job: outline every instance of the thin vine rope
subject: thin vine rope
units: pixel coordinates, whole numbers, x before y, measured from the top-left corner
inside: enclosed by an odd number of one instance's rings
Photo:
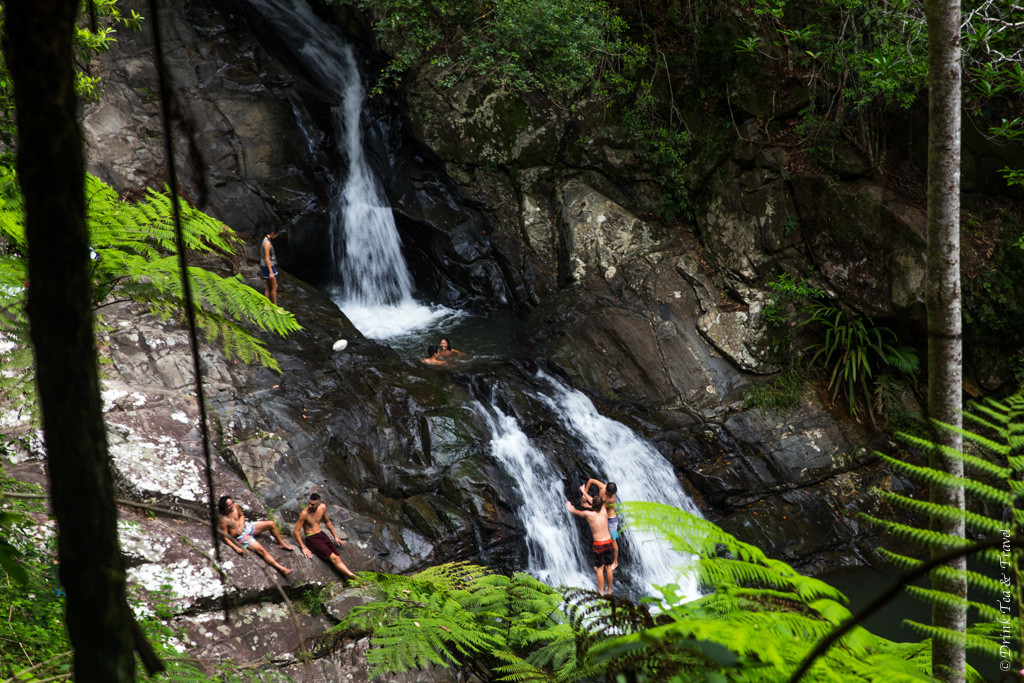
[[[156,66],[164,141],[164,150],[168,167],[171,203],[182,288],[182,299],[185,310],[193,365],[201,434],[203,446],[211,538],[214,555],[218,564],[222,562],[218,532],[218,521],[213,482],[211,448],[200,359],[196,320],[191,285],[187,270],[185,245],[180,212],[177,175],[173,150],[170,99],[171,95],[170,80],[165,63],[161,38],[159,14],[156,0],[149,0],[154,48],[154,61]],[[222,607],[225,621],[229,621],[229,604],[227,588],[223,580]]]

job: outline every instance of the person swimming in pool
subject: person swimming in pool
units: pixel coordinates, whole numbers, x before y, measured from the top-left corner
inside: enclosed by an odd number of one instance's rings
[[[444,359],[464,355],[464,352],[454,349],[451,345],[449,338],[445,337],[442,337],[438,346],[437,357]]]

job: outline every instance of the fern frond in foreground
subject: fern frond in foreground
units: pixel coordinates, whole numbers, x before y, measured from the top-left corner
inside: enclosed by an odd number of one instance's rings
[[[975,554],[978,560],[989,565],[986,571],[963,571],[944,566],[932,570],[933,574],[962,576],[968,587],[967,598],[962,598],[934,589],[909,586],[907,592],[921,601],[940,606],[967,605],[975,623],[965,636],[921,623],[907,622],[915,631],[932,640],[959,644],[1015,671],[1021,670],[1021,642],[1024,626],[1021,615],[1024,554],[1009,541],[1024,532],[1024,513],[1020,500],[1024,485],[1024,392],[1019,392],[1001,400],[989,399],[972,405],[963,415],[965,425],[971,425],[973,429],[964,429],[936,422],[933,428],[954,431],[962,436],[965,452],[940,447],[929,439],[902,434],[897,437],[910,448],[925,452],[939,450],[944,457],[962,461],[966,475],[957,478],[930,467],[882,455],[885,461],[922,485],[963,485],[967,502],[966,511],[890,492],[882,492],[885,499],[919,519],[964,520],[969,536],[977,540],[994,540],[999,547]],[[904,522],[864,517],[868,520],[923,550],[935,552],[966,546],[969,541]],[[900,553],[882,550],[884,554],[899,566],[909,569],[920,565],[921,561]]]
[[[568,589],[563,595],[526,574],[500,575],[476,565],[461,563],[442,565],[409,577],[362,573],[359,586],[377,599],[356,609],[332,631],[337,638],[353,629],[371,633],[371,649],[367,656],[374,677],[428,665],[466,667],[485,680],[516,681],[552,681],[615,680],[619,673],[638,681],[689,680],[781,681],[794,672],[817,642],[850,617],[843,594],[822,581],[801,575],[784,562],[768,558],[760,549],[740,541],[709,522],[672,507],[650,503],[627,505],[632,527],[657,531],[681,552],[698,556],[690,568],[707,592],[696,600],[684,601],[676,596],[677,586],[660,587],[663,599],[646,598],[643,605],[581,589]],[[813,666],[806,681],[929,681],[926,646],[893,643],[856,627]]]
[[[371,677],[433,664],[448,668],[479,660],[503,671],[503,679],[512,680],[531,671],[534,664],[520,653],[540,652],[550,643],[572,639],[565,626],[564,616],[558,609],[562,597],[549,587],[526,574],[517,573],[510,577],[493,573],[484,567],[467,563],[453,563],[430,568],[412,576],[362,573],[358,585],[374,593],[378,601],[354,609],[333,631],[337,632],[352,628],[373,631],[373,648],[366,654]]]
[[[170,197],[149,189],[144,202],[122,202],[113,189],[93,176],[86,176],[87,219],[93,258],[91,299],[99,312],[108,303],[128,300],[146,303],[155,314],[182,321],[185,315]],[[292,314],[270,303],[261,293],[248,286],[239,276],[222,277],[201,267],[188,267],[194,298],[194,310],[201,333],[212,343],[218,345],[228,357],[247,363],[258,363],[279,371],[279,365],[253,331],[257,329],[285,336],[302,328]],[[32,364],[24,315],[24,299],[28,285],[24,256],[27,252],[22,201],[15,173],[0,166],[0,361],[7,372],[0,376],[0,391],[31,404]],[[190,252],[230,258],[238,248],[241,239],[222,223],[181,202],[180,206],[185,247]]]

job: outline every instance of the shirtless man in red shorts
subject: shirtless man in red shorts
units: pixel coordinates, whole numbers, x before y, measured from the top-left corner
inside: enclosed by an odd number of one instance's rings
[[[568,499],[565,506],[571,513],[586,520],[592,532],[594,563],[599,594],[611,595],[612,585],[613,559],[614,549],[608,523],[608,512],[600,496],[593,499],[592,504],[593,508],[588,510],[577,510]]]
[[[312,558],[313,554],[331,563],[345,578],[355,578],[355,574],[348,569],[339,556],[334,541],[339,545],[344,544],[337,535],[330,520],[327,515],[327,505],[322,502],[319,494],[313,492],[309,497],[308,506],[301,511],[299,518],[293,529],[293,534],[297,540],[302,551],[307,558]],[[325,524],[333,537],[334,543],[321,528],[321,521]]]

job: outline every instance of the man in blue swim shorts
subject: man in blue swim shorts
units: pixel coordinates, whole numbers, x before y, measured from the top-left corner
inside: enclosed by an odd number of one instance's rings
[[[221,515],[220,526],[223,540],[239,554],[244,554],[246,549],[250,549],[258,555],[271,566],[285,575],[291,573],[292,569],[284,567],[273,558],[263,545],[256,540],[255,536],[265,531],[271,531],[278,543],[278,547],[284,550],[290,551],[294,548],[285,542],[276,525],[273,521],[265,520],[255,522],[246,520],[243,512],[230,496],[221,496],[218,504],[218,508]]]

